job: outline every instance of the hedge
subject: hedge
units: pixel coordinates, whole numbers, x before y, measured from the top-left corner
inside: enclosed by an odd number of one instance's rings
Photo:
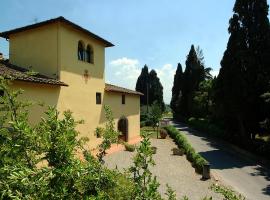
[[[225,138],[225,131],[223,130],[218,126],[212,123],[205,119],[201,118],[196,118],[192,117],[187,120],[187,124],[188,124],[194,128],[200,131],[202,131],[217,137],[221,138]]]
[[[185,154],[186,154],[187,159],[191,162],[193,166],[196,170],[198,173],[202,174],[203,170],[203,166],[208,163],[200,154],[196,153],[194,149],[190,144],[184,135],[179,132],[175,127],[171,126],[164,127],[165,131],[166,129],[172,140],[173,138],[178,147],[183,149]]]

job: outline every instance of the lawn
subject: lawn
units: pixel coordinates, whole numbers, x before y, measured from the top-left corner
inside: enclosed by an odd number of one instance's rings
[[[157,138],[157,129],[155,128],[154,130],[153,127],[149,126],[146,126],[141,128],[141,132],[144,131],[144,132],[148,132],[150,134],[149,137],[152,138]],[[158,128],[158,133],[160,129],[161,128]]]

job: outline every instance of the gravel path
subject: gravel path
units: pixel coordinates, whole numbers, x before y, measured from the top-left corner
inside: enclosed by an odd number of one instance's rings
[[[194,130],[183,124],[179,123],[172,124],[179,129],[183,134],[185,134],[188,140],[195,149],[199,153],[210,162],[212,171],[220,180],[223,184],[232,186],[234,189],[245,196],[247,200],[270,200],[270,169],[262,166],[248,156],[234,150],[227,144],[219,140],[214,139],[208,137],[202,133]]]
[[[157,164],[151,169],[152,173],[156,176],[160,184],[161,184],[159,189],[162,195],[166,192],[166,184],[168,183],[176,192],[178,198],[183,197],[184,195],[188,196],[192,200],[200,200],[206,196],[212,196],[214,200],[220,200],[223,198],[209,189],[210,185],[213,183],[211,180],[205,181],[199,180],[201,179],[201,175],[196,174],[194,169],[184,156],[173,156],[171,150],[172,148],[177,147],[171,139],[150,139],[153,146],[157,147],[157,154],[154,155],[154,159]],[[121,151],[116,153],[108,155],[105,158],[106,165],[110,168],[113,169],[117,167],[120,171],[131,166],[132,162],[132,157],[136,154],[133,152]]]

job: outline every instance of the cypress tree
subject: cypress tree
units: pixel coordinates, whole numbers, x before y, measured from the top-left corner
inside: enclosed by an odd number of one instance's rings
[[[136,85],[136,91],[143,93],[144,95],[140,97],[140,101],[141,105],[147,105],[147,91],[149,88],[148,81],[149,83],[149,74],[147,65],[143,65],[145,66],[143,67],[140,75],[137,80]]]
[[[199,89],[199,83],[204,80],[204,67],[203,65],[198,58],[195,50],[194,45],[192,45],[186,61],[186,68],[183,77],[182,101],[180,102],[179,109],[181,110],[181,114],[185,117],[190,117],[192,113],[192,109],[193,99],[195,91]]]
[[[149,74],[149,102],[151,106],[155,101],[161,106],[162,111],[166,110],[165,109],[165,105],[163,99],[163,87],[159,79],[155,70],[151,70]]]
[[[181,98],[181,90],[183,79],[183,73],[182,66],[179,62],[177,68],[174,78],[174,79],[172,91],[172,96],[170,104],[170,106],[174,114],[176,113],[177,102],[179,102]]]
[[[236,0],[236,2],[233,10],[234,14],[230,21],[229,31],[230,36],[225,53],[221,62],[221,68],[220,73],[217,79],[216,90],[216,99],[221,108],[226,125],[230,133],[234,132],[242,138],[242,140],[254,138],[256,133],[259,131],[259,122],[264,118],[262,110],[264,104],[261,95],[267,91],[270,74],[270,42],[268,12],[267,0]]]
[[[147,105],[147,100],[148,102],[148,104],[151,105],[156,101],[161,107],[162,111],[166,110],[165,109],[165,105],[163,99],[163,87],[159,79],[155,70],[151,70],[149,74],[147,65],[145,65],[142,69],[141,73],[137,80],[136,87],[136,91],[138,91],[144,94],[145,95],[141,96],[141,105]],[[148,101],[147,99],[148,97]]]

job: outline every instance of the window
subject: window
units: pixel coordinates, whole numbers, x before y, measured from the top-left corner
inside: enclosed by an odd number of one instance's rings
[[[98,93],[97,91],[96,96],[96,104],[101,104],[101,93]]]
[[[89,45],[88,44],[85,52],[85,61],[89,63],[94,63],[94,59],[93,48]]]
[[[126,95],[122,94],[122,104],[125,104],[125,96]]]
[[[84,59],[84,46],[82,42],[80,41],[79,40],[78,47],[78,60],[79,60],[83,61]]]

